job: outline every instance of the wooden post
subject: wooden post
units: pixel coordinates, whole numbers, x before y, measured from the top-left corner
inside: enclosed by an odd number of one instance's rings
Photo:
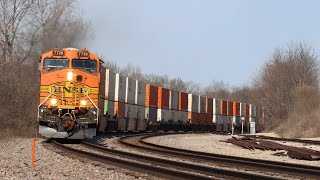
[[[36,141],[38,138],[38,130],[36,130]]]
[[[33,170],[35,167],[35,139],[33,139],[32,142],[32,151],[31,164]]]

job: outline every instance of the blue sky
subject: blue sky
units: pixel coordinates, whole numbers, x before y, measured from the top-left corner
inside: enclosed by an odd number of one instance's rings
[[[231,86],[239,86],[249,84],[254,76],[258,73],[262,65],[272,54],[274,48],[284,46],[292,41],[305,41],[319,53],[320,45],[320,1],[303,0],[267,0],[263,1],[245,0],[230,1],[226,0],[217,1],[213,0],[81,0],[84,16],[91,21],[93,36],[88,40],[83,42],[83,46],[103,57],[104,61],[109,60],[117,62],[121,67],[130,62],[140,66],[144,73],[167,74],[171,77],[180,77],[186,81],[190,80],[198,83],[202,86],[208,85],[213,80],[226,82]]]

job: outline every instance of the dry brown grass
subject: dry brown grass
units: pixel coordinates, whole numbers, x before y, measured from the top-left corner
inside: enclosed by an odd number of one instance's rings
[[[0,122],[0,132],[2,136],[11,135],[27,135],[31,132],[34,131],[37,126],[37,106],[39,102],[39,91],[38,76],[36,70],[34,66],[28,65],[15,66],[14,64],[7,64],[7,65],[0,67]]]
[[[280,134],[281,136],[289,138],[303,138],[320,137],[320,125],[319,121],[320,117],[320,97],[318,93],[318,90],[314,88],[309,86],[305,86],[297,89],[297,101],[293,109],[289,114],[288,119],[284,120],[280,124],[276,129],[276,132]]]

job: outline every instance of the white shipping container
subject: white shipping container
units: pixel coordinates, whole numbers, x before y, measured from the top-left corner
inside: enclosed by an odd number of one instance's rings
[[[125,102],[129,104],[135,104],[136,88],[136,80],[134,80],[130,78],[126,77],[126,91]]]
[[[240,116],[245,117],[245,103],[240,103]]]
[[[137,106],[137,120],[138,118],[137,123],[138,123],[137,126],[137,130],[140,131],[145,131],[147,129],[147,125],[148,125],[147,119],[145,119],[145,106],[141,106],[137,105],[136,108]]]
[[[188,112],[182,111],[180,111],[180,118],[183,124],[187,124],[188,122]]]
[[[213,101],[213,114],[217,114],[217,115],[221,114],[220,101],[220,99],[218,99],[214,98]]]
[[[126,88],[126,77],[122,76],[117,73],[116,75],[115,92],[115,101],[121,102],[125,102]]]
[[[145,106],[146,90],[146,84],[140,81],[136,80],[136,91],[135,100],[135,104],[143,106]]]
[[[197,112],[202,113],[206,113],[206,109],[207,110],[206,108],[207,106],[206,102],[207,104],[206,99],[206,97],[200,96],[199,97],[199,111]]]
[[[222,124],[222,117],[223,116],[214,114],[213,117],[213,123],[218,124]]]
[[[179,106],[179,92],[177,91],[170,90],[170,94],[169,97],[170,95],[169,99],[170,97],[169,102],[169,109],[176,110],[178,110]]]
[[[113,101],[115,100],[115,85],[116,77],[116,73],[113,72],[108,69],[106,69],[106,73],[105,86],[105,98]]]
[[[149,124],[152,123],[156,123],[157,121],[157,108],[153,108],[145,107],[145,120],[146,118]]]
[[[158,109],[157,116],[157,121],[160,122],[168,122],[172,120],[171,117],[171,115],[170,110],[166,109]]]
[[[169,111],[171,112],[171,119],[172,119],[174,123],[178,124],[178,123],[182,122],[181,116],[181,112],[179,111],[173,110]]]
[[[188,94],[188,111],[191,112],[199,113],[199,97],[198,95]]]
[[[137,106],[135,105],[129,104],[125,104],[125,117],[127,117],[127,130],[130,131],[135,131],[137,128],[137,121],[138,117],[137,112]]]

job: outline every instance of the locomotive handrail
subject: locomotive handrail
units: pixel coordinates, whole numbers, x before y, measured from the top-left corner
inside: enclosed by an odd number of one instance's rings
[[[97,116],[96,114],[97,119],[96,117],[96,123],[98,124],[99,113],[99,109],[88,95],[87,93],[86,95],[91,103],[94,105],[97,110]]]

